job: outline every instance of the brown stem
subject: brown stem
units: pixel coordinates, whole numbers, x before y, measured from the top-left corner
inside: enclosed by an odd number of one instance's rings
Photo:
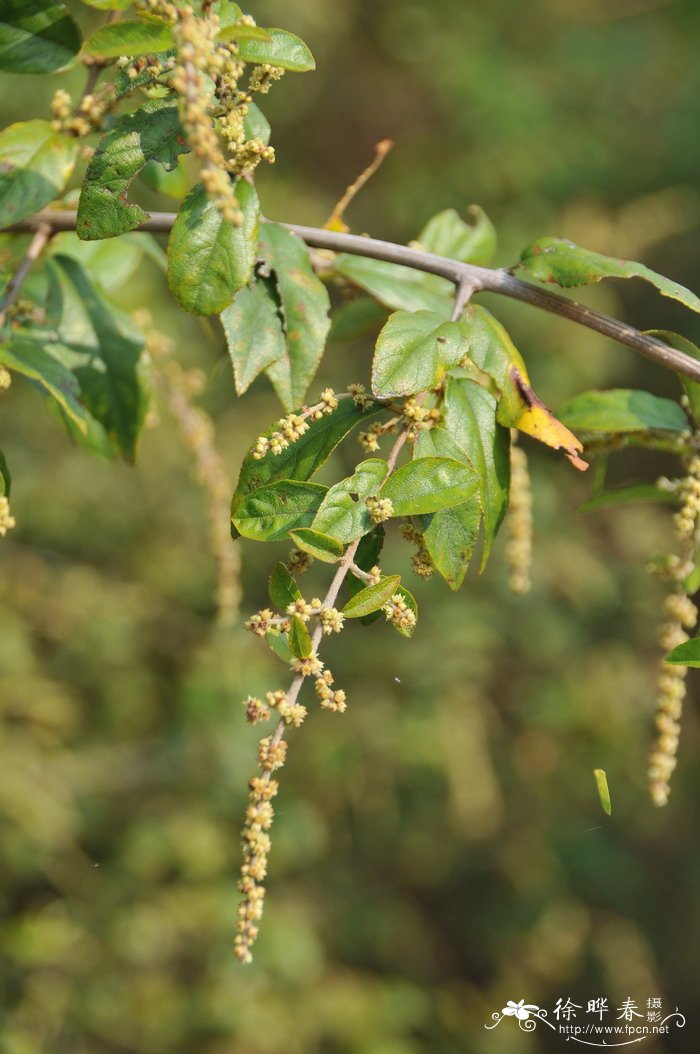
[[[459,286],[462,282],[474,292],[489,291],[515,299],[566,318],[609,337],[667,368],[700,382],[700,362],[661,341],[603,313],[552,291],[518,279],[505,269],[491,269],[463,263],[406,246],[371,238],[318,228],[291,224],[281,224],[301,237],[310,247],[349,253],[402,265],[446,278]],[[12,231],[34,230],[42,223],[49,223],[54,230],[75,230],[76,213],[72,211],[43,210],[36,215],[6,229]],[[157,233],[168,233],[172,227],[175,213],[153,213],[139,230]]]
[[[46,223],[41,223],[36,227],[34,235],[22,260],[17,271],[9,281],[0,313],[0,330],[4,326],[9,310],[16,300],[29,271],[38,258],[48,242],[53,232],[52,226]]]

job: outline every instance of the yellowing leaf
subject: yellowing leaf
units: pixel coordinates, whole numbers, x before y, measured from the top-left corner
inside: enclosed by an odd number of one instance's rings
[[[575,468],[585,472],[589,464],[579,457],[583,450],[583,445],[573,433],[545,406],[522,376],[516,366],[511,366],[509,374],[512,384],[507,411],[507,420],[502,419],[505,415],[500,413],[504,400],[499,405],[498,421],[502,424],[507,424],[555,449],[563,449],[566,456]],[[517,395],[518,410],[513,414],[514,402],[512,395]]]

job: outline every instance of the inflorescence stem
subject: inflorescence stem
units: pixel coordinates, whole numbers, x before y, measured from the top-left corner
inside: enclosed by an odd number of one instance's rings
[[[402,265],[446,278],[464,292],[488,291],[509,297],[561,316],[609,337],[667,368],[700,382],[700,362],[658,339],[614,318],[555,292],[518,279],[507,269],[492,269],[464,263],[409,247],[373,238],[320,228],[289,224],[281,224],[301,237],[310,247],[358,255]],[[75,230],[76,211],[46,209],[7,229],[12,232],[34,230],[47,223],[53,231]],[[139,229],[146,232],[168,233],[173,225],[176,214],[154,212]]]

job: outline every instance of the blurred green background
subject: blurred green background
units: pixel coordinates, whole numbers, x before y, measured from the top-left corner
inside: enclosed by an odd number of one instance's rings
[[[663,586],[644,571],[647,558],[673,544],[668,510],[637,507],[581,516],[576,510],[592,486],[555,455],[529,443],[536,517],[534,589],[526,599],[508,593],[501,538],[484,578],[472,574],[456,596],[437,580],[416,586],[422,617],[410,643],[382,624],[351,628],[327,653],[350,703],[345,717],[315,711],[292,741],[276,807],[268,901],[253,966],[241,968],[230,951],[237,903],[238,833],[258,735],[244,725],[241,699],[283,685],[281,664],[241,628],[244,615],[264,604],[267,573],[286,548],[242,543],[243,614],[235,626],[217,627],[205,504],[166,406],[145,436],[136,469],[92,458],[63,434],[38,394],[17,379],[2,401],[1,442],[13,470],[16,528],[0,544],[0,760],[3,1049],[12,1054],[515,1054],[564,1049],[543,1027],[528,1035],[511,1020],[488,1032],[483,1025],[511,998],[550,1008],[558,1000],[661,998],[687,1015],[687,1028],[645,1050],[698,1051],[700,887],[697,677],[693,671],[670,807],[655,812],[645,790]],[[700,7],[692,0],[385,1],[262,0],[249,6],[260,24],[283,25],[306,39],[317,58],[317,73],[285,79],[266,100],[279,162],[258,179],[264,210],[270,217],[320,224],[383,137],[397,145],[348,215],[354,230],[405,242],[439,209],[481,203],[499,228],[502,265],[536,236],[559,233],[603,252],[634,258],[700,289]],[[146,261],[116,295],[130,310],[147,304],[159,328],[176,339],[178,360],[208,372],[201,404],[211,413],[232,483],[248,443],[279,411],[265,380],[236,401],[221,334],[176,310],[159,269]],[[639,386],[675,396],[677,379],[596,335],[522,306],[498,303],[542,397],[554,407],[586,387]],[[585,291],[585,299],[640,326],[679,329],[698,341],[700,326],[646,287],[630,283]],[[53,89],[83,80],[73,75],[0,79],[0,123],[44,115]],[[318,384],[369,379],[370,346],[331,346]],[[631,454],[614,469],[614,479],[636,481],[675,471],[672,460]],[[602,815],[592,768],[607,769],[614,815]],[[410,576],[407,550],[394,542],[384,563]],[[69,5],[87,27],[102,17],[77,2]],[[144,188],[140,200],[160,209],[173,206]]]

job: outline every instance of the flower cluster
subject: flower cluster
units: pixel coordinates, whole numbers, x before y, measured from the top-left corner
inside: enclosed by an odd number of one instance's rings
[[[269,629],[276,623],[276,618],[272,610],[267,608],[254,613],[245,623],[245,628],[260,638],[264,638]]]
[[[531,584],[532,534],[533,529],[532,508],[532,497],[527,457],[524,451],[512,442],[510,453],[511,476],[507,524],[509,535],[506,550],[506,555],[509,565],[509,587],[514,593],[524,594],[530,591]]]
[[[9,371],[6,367],[0,365],[0,391],[6,391],[11,385],[12,380],[11,375]]]
[[[325,607],[321,609],[320,617],[323,635],[328,635],[341,632],[344,622],[344,616],[334,607]]]
[[[348,386],[348,391],[357,407],[363,410],[368,408],[373,401],[372,397],[366,393],[366,389],[363,384],[353,383]]]
[[[395,593],[386,604],[383,605],[382,610],[390,623],[401,629],[413,629],[416,625],[416,616],[414,612],[408,605],[404,597],[399,593]]]
[[[318,420],[325,415],[333,412],[337,407],[338,401],[332,389],[328,388],[321,393],[319,402],[311,407],[303,407],[301,414],[291,413],[278,420],[279,429],[274,431],[269,437],[264,435],[258,437],[252,449],[252,458],[259,461],[269,453],[274,455],[278,454],[302,437],[309,429],[308,419]]]
[[[655,721],[656,737],[649,759],[648,772],[650,794],[655,805],[662,806],[667,803],[670,792],[670,779],[676,766],[680,732],[680,721],[686,690],[687,666],[663,663],[657,683],[658,692]],[[659,642],[665,653],[688,640],[688,630],[692,630],[697,621],[698,609],[684,592],[678,591],[668,595],[663,606],[666,618],[660,629]]]
[[[4,537],[8,531],[16,526],[16,522],[14,518],[10,513],[10,506],[8,498],[4,495],[0,495],[0,537]]]
[[[200,19],[182,10],[174,28],[178,61],[171,74],[170,83],[181,99],[181,116],[192,150],[202,163],[202,181],[209,197],[226,221],[239,227],[243,219],[214,126],[212,112],[212,101],[209,94],[207,75],[209,70],[218,65],[216,37],[220,27],[218,17]]]
[[[315,692],[319,700],[322,707],[332,712],[338,712],[343,713],[346,709],[346,694],[343,689],[333,690],[331,686],[334,682],[333,676],[330,670],[325,670],[322,675],[315,681]]]
[[[425,579],[429,578],[435,573],[435,565],[426,547],[422,532],[408,520],[400,526],[400,534],[408,542],[417,546],[417,550],[412,557],[411,561],[413,570],[416,575]]]
[[[312,653],[311,655],[293,660],[291,667],[294,673],[304,677],[315,676],[321,673],[324,665],[316,653]]]
[[[365,500],[365,504],[370,514],[371,521],[375,524],[381,523],[391,518],[394,514],[393,505],[391,499],[375,497],[370,496]]]
[[[97,92],[84,94],[75,105],[69,93],[62,89],[57,89],[51,100],[50,107],[53,129],[81,138],[102,128],[105,115],[115,102],[111,85]]]
[[[420,432],[433,428],[441,419],[441,412],[436,408],[429,408],[422,406],[416,397],[409,397],[403,402],[402,415],[409,424],[407,431],[407,437],[409,441],[415,440]]]
[[[268,769],[262,776],[253,777],[249,783],[249,795],[242,835],[243,847],[243,858],[239,888],[244,898],[238,908],[237,934],[234,940],[234,953],[241,962],[247,964],[252,961],[251,947],[258,934],[257,923],[262,915],[266,889],[261,883],[267,874],[267,857],[270,847],[269,831],[275,814],[270,801],[278,793],[278,782],[270,777]]]
[[[313,557],[304,551],[299,549],[294,549],[290,551],[286,565],[287,568],[292,575],[298,574],[302,574],[309,570],[313,562]]]
[[[266,699],[270,707],[276,710],[282,720],[287,724],[299,728],[307,715],[307,711],[306,707],[296,702],[296,699],[290,699],[284,690],[276,690],[278,691],[266,693]]]
[[[675,527],[679,534],[687,536],[692,536],[696,529],[700,507],[700,456],[695,455],[687,461],[687,473],[680,486],[679,491],[681,506],[674,518]]]
[[[379,438],[384,435],[395,432],[399,418],[394,418],[386,422],[376,422],[371,425],[367,431],[361,431],[358,435],[358,441],[365,451],[372,453],[380,450]]]
[[[267,720],[271,715],[270,708],[264,705],[258,697],[248,696],[244,703],[246,714],[246,719],[249,724],[256,724],[261,721]]]

